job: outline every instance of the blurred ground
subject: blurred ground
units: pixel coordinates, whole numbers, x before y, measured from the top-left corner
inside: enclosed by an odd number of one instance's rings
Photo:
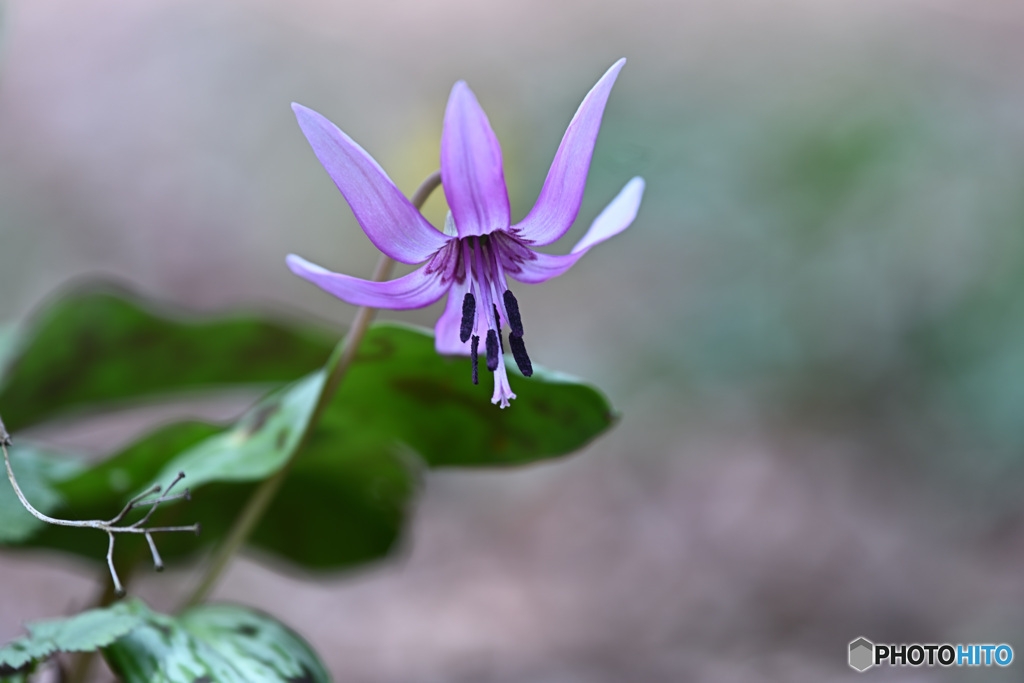
[[[154,295],[208,310],[240,303],[292,308],[345,322],[354,312],[289,274],[283,254],[302,253],[345,273],[368,276],[375,254],[302,138],[287,106],[293,99],[321,111],[368,149],[407,192],[435,168],[443,104],[455,79],[472,85],[502,140],[515,220],[527,213],[566,124],[587,89],[618,56],[629,57],[609,104],[576,236],[633,174],[649,181],[642,213],[633,229],[589,254],[569,275],[538,288],[518,287],[536,362],[592,379],[610,393],[625,418],[612,434],[565,462],[513,472],[446,472],[431,476],[404,555],[354,576],[307,580],[252,560],[237,565],[217,595],[268,609],[308,636],[341,682],[852,681],[844,648],[857,635],[880,641],[1022,642],[1024,515],[1018,496],[1024,440],[1024,181],[1024,9],[1009,0],[841,0],[511,3],[164,2],[18,0],[5,5],[0,63],[0,318],[15,318],[72,275],[101,272],[132,280]],[[50,556],[13,555],[0,562],[0,640],[18,634],[21,620],[60,614],[90,599],[92,583]],[[172,605],[188,576],[146,577],[139,590],[159,607]],[[964,680],[962,671],[872,671],[890,681]],[[100,448],[118,437],[115,432],[79,433],[82,445]],[[973,671],[976,680],[1012,680],[1012,671]],[[430,310],[400,316],[426,325],[439,313]],[[433,199],[427,214],[439,222],[444,201]]]

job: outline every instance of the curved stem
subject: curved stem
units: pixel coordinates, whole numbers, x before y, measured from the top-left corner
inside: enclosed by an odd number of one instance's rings
[[[274,475],[263,481],[253,493],[228,534],[217,549],[208,567],[197,586],[183,606],[190,607],[205,600],[231,561],[245,543],[274,499],[322,414],[343,380],[376,313],[376,308],[363,306],[359,308],[349,331],[336,346],[326,364],[325,369],[328,374],[311,417],[301,437],[284,465]],[[429,196],[441,183],[440,171],[435,171],[423,181],[410,200],[417,209],[421,208]],[[371,277],[375,281],[382,281],[388,277],[394,264],[393,260],[382,254]]]
[[[8,478],[20,502],[24,508],[36,518],[46,523],[63,526],[99,528],[94,525],[99,524],[98,520],[78,521],[66,520],[50,517],[42,513],[32,506],[25,496],[16,480],[11,464],[7,446],[10,440],[4,439],[0,441],[0,449],[2,449]]]

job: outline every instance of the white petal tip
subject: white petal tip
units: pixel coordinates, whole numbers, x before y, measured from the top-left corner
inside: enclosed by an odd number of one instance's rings
[[[335,127],[328,119],[318,112],[310,108],[298,103],[292,103],[291,107],[296,117],[300,127],[305,132],[311,128],[330,129]]]
[[[638,209],[643,197],[646,187],[645,180],[641,177],[633,177],[624,187],[620,194],[629,198],[628,200],[636,206],[633,213]]]
[[[299,256],[294,254],[288,254],[286,257],[286,264],[292,272],[300,276],[306,273],[325,273],[329,271],[315,264],[314,264]]]
[[[582,252],[607,239],[618,234],[631,225],[637,215],[645,187],[645,180],[638,176],[630,180],[594,221],[586,234],[573,248],[570,253],[574,254]]]
[[[480,106],[474,93],[465,80],[460,80],[453,85],[449,98],[449,108],[456,103],[461,107],[468,106],[478,108]]]
[[[618,73],[626,63],[626,58],[621,58],[613,64],[606,72],[605,76],[602,78],[614,75],[616,78]]]

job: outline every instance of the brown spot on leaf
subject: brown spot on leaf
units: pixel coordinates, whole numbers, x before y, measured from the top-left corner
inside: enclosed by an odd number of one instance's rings
[[[254,626],[250,624],[244,624],[235,629],[238,634],[245,636],[250,637],[254,637],[259,634],[259,629]]]
[[[262,428],[270,418],[281,409],[280,402],[275,401],[260,407],[253,415],[251,419],[245,428],[246,434],[250,436],[254,434]]]

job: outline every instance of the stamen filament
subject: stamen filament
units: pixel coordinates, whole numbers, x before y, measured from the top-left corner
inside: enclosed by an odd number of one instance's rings
[[[502,326],[500,314],[497,305],[493,305],[494,316],[495,320],[495,329],[496,327],[500,351],[504,355],[504,347],[502,331]]]
[[[464,276],[468,281],[472,283],[473,279],[472,252],[470,245],[470,240],[464,239],[465,240],[460,240],[462,249],[462,261],[464,264]]]
[[[507,320],[508,316],[502,299],[501,292],[508,289],[508,287],[501,264],[501,259],[499,253],[499,246],[500,242],[496,240],[491,240],[488,244],[488,251],[486,261],[490,269],[490,275],[489,282],[493,300],[496,306],[501,312],[501,313]]]

